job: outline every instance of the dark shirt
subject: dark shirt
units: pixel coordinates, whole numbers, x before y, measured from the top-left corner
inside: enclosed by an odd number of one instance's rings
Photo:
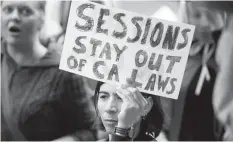
[[[199,95],[195,95],[195,90],[197,86],[201,72],[202,68],[202,59],[201,57],[204,53],[203,48],[198,55],[194,56],[189,58],[186,69],[186,75],[183,80],[184,80],[182,84],[184,84],[184,81],[187,82],[186,87],[181,88],[180,94],[182,95],[185,93],[186,96],[184,106],[181,125],[180,124],[180,129],[179,140],[184,141],[182,140],[193,141],[198,141],[203,140],[214,141],[218,140],[218,137],[216,131],[219,124],[214,114],[212,103],[212,99],[213,89],[218,68],[215,59],[215,49],[214,52],[206,64],[209,72],[210,77],[211,77],[209,81],[205,80],[204,81],[202,88]],[[213,37],[216,45],[220,35],[221,31],[217,31],[213,33]],[[187,67],[193,66],[192,70]],[[191,64],[194,62],[196,65]],[[187,79],[188,74],[190,76]]]
[[[42,63],[34,66],[19,66],[6,54],[3,55],[2,62],[2,72],[1,70],[2,80],[1,90],[2,98],[2,134],[6,134],[10,132],[11,138],[2,136],[2,140],[24,140],[19,135],[23,136],[25,140],[53,140],[71,134],[75,135],[80,140],[94,140],[95,136],[95,131],[91,129],[95,118],[94,107],[85,89],[85,84],[83,78],[74,74],[69,73],[58,69],[58,64],[52,63],[49,59],[52,53],[50,52],[42,59]]]
[[[172,107],[173,115],[171,125],[168,130],[168,139],[178,141],[176,140],[183,141],[200,141],[206,140],[211,141],[216,140],[214,135],[214,128],[217,123],[215,123],[215,117],[213,112],[212,103],[212,96],[213,86],[215,82],[215,79],[218,68],[217,64],[215,60],[215,56],[216,46],[212,45],[209,49],[209,51],[214,48],[213,52],[208,60],[206,60],[206,65],[208,69],[210,76],[210,80],[205,79],[199,95],[195,95],[196,88],[199,80],[203,62],[203,57],[205,46],[202,46],[201,50],[194,55],[188,57],[188,59],[181,86],[179,95],[179,99],[174,101],[174,106]],[[217,45],[218,40],[220,35],[221,35],[221,31],[216,31],[212,33],[213,40],[215,41],[215,45]],[[192,49],[194,45],[199,41],[192,41]]]

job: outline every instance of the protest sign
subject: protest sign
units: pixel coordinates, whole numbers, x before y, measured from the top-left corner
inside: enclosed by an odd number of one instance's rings
[[[60,69],[87,77],[100,81],[117,84],[126,82],[126,78],[131,78],[137,82],[137,86],[140,91],[155,95],[176,99],[178,98],[180,88],[187,60],[194,32],[194,26],[182,23],[177,23],[141,15],[136,13],[89,2],[77,1],[72,1],[67,28],[60,64]]]

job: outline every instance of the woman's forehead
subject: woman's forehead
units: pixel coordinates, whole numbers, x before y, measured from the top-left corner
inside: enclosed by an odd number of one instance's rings
[[[117,88],[117,85],[106,83],[102,84],[100,87],[100,91],[108,92],[112,93],[110,92],[116,92]]]
[[[1,3],[2,7],[9,6],[19,7],[23,7],[38,8],[39,7],[39,3],[41,2],[38,1],[2,1]]]
[[[199,12],[211,12],[207,7],[200,5],[199,5],[195,3],[191,3],[193,2],[187,4],[188,11],[192,13]]]

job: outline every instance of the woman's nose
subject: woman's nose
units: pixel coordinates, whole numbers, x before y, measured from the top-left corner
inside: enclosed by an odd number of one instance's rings
[[[117,104],[116,100],[112,97],[111,97],[106,104],[106,110],[105,108],[106,112],[111,113],[116,113],[118,111]]]
[[[208,19],[209,18],[205,15],[202,15],[201,17],[200,24],[202,27],[203,28],[209,28],[210,22]]]
[[[14,9],[10,16],[11,16],[11,20],[15,21],[16,22],[20,22],[20,15],[18,9]]]

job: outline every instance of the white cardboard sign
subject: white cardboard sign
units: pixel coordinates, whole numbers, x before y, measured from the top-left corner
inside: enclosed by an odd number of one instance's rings
[[[137,82],[137,86],[140,91],[155,95],[176,99],[178,98],[184,72],[194,32],[195,27],[187,24],[168,21],[146,16],[139,14],[90,2],[78,1],[72,1],[67,28],[62,55],[59,68],[63,70],[100,81],[117,84],[126,82],[126,78],[131,78]]]

